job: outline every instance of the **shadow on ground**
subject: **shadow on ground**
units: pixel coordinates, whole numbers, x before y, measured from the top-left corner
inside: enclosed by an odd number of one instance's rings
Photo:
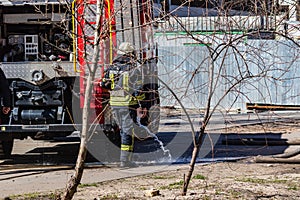
[[[261,133],[263,134],[233,134],[235,133],[217,134],[212,133],[206,135],[199,154],[199,162],[203,159],[237,159],[244,157],[263,155],[273,155],[283,153],[288,146],[284,144],[281,134]],[[161,132],[157,134],[158,139],[150,138],[143,140],[136,140],[134,146],[135,152],[132,159],[143,164],[156,163],[182,163],[189,162],[193,148],[192,137],[191,133],[183,132]],[[59,144],[55,145],[55,140],[49,142],[54,143],[54,147],[37,147],[21,155],[15,154],[10,158],[1,163],[0,167],[6,165],[23,164],[46,165],[75,165],[79,148],[79,138],[65,140],[63,144],[61,138]],[[119,147],[116,143],[111,142],[105,135],[101,134],[89,142],[88,147],[89,153],[86,160],[87,163],[111,163],[118,162],[119,154]],[[280,145],[269,143],[269,141],[281,141]],[[163,145],[163,150],[159,140]]]

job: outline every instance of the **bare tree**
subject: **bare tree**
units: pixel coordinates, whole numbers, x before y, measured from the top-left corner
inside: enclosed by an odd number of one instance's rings
[[[85,92],[84,97],[84,101],[82,117],[82,125],[81,136],[80,147],[75,168],[75,171],[68,183],[62,199],[68,200],[72,199],[74,195],[81,180],[83,174],[84,168],[84,163],[86,158],[87,150],[87,140],[88,134],[90,127],[89,121],[90,117],[90,113],[89,111],[91,95],[96,71],[98,66],[99,56],[99,49],[101,41],[100,38],[100,32],[99,32],[101,25],[101,21],[100,19],[102,15],[103,5],[104,5],[102,0],[97,0],[96,13],[96,23],[94,37],[94,42],[93,46],[94,46],[92,57],[92,62],[90,66],[88,66],[88,71],[87,75]],[[99,73],[102,74],[102,72]]]
[[[171,39],[176,40],[184,38],[193,44],[204,46],[206,55],[205,60],[200,62],[190,74],[187,87],[182,89],[187,91],[183,94],[187,94],[191,87],[189,87],[199,73],[204,73],[206,77],[205,82],[201,87],[207,91],[203,97],[199,97],[205,102],[204,109],[204,115],[198,132],[195,133],[192,122],[190,123],[192,127],[193,141],[194,146],[188,172],[184,179],[184,183],[182,191],[182,195],[186,195],[189,183],[191,179],[195,165],[207,127],[214,113],[217,111],[229,109],[239,100],[244,99],[250,101],[255,101],[243,87],[250,87],[258,93],[262,100],[267,102],[276,101],[271,95],[272,91],[271,87],[280,87],[281,82],[288,79],[294,79],[290,73],[295,69],[293,63],[297,62],[298,56],[296,52],[299,45],[294,39],[283,30],[285,17],[286,13],[281,13],[278,5],[274,4],[270,1],[221,1],[215,5],[208,0],[206,6],[203,7],[207,14],[196,19],[201,22],[195,26],[204,28],[203,33],[196,34],[191,31],[193,22],[176,16],[176,14],[171,12],[174,16],[170,18],[169,25],[166,22],[162,28],[169,27],[170,31],[174,27],[179,27],[178,29],[186,33],[186,35]],[[283,59],[275,50],[281,51],[291,48],[293,53],[287,60]],[[174,91],[170,92],[179,103],[184,110],[184,108],[181,97]],[[234,96],[233,102],[228,103],[226,108],[223,103],[229,95]],[[173,83],[163,83],[168,91],[173,89],[169,86]],[[177,63],[176,70],[180,69],[183,63]],[[257,84],[258,82],[263,84],[263,90]],[[212,34],[205,34],[205,31],[210,31]],[[215,10],[209,9],[213,6],[215,6]],[[228,66],[228,61],[234,68]],[[233,33],[238,30],[238,34]],[[245,41],[250,39],[250,43]],[[185,57],[182,62],[186,62]]]
[[[257,82],[264,83],[265,91],[258,91],[263,100],[267,93],[271,93],[269,87],[271,83],[277,84],[291,78],[288,74],[293,70],[292,64],[297,61],[299,55],[293,55],[287,60],[282,59],[280,55],[276,55],[277,51],[271,51],[273,46],[269,47],[269,39],[273,40],[278,37],[288,42],[278,42],[274,45],[295,49],[299,47],[298,43],[281,29],[285,18],[286,13],[280,13],[279,9],[272,4],[268,4],[269,1],[250,1],[220,1],[221,3],[217,4],[213,1],[205,1],[205,10],[209,13],[199,18],[206,27],[203,34],[194,34],[189,27],[190,22],[168,13],[163,12],[165,16],[159,16],[163,19],[168,19],[162,24],[171,27],[176,24],[180,30],[186,33],[184,37],[189,39],[193,43],[203,47],[206,54],[205,59],[195,66],[189,77],[187,87],[183,88],[185,97],[191,88],[190,86],[200,72],[206,76],[206,82],[202,85],[197,87],[206,91],[202,93],[204,98],[204,116],[198,131],[196,131],[184,106],[183,97],[178,95],[164,80],[160,78],[162,83],[171,93],[183,109],[188,119],[191,126],[193,138],[193,149],[188,172],[185,177],[182,191],[182,195],[186,195],[202,143],[206,133],[207,127],[214,113],[223,109],[223,112],[230,108],[241,98],[251,101],[248,92],[240,89],[246,85],[258,90]],[[86,79],[86,83],[82,123],[82,127],[80,149],[77,160],[74,174],[69,181],[65,192],[62,199],[72,199],[77,187],[80,183],[84,168],[84,163],[87,152],[87,134],[90,128],[89,124],[90,114],[88,110],[90,103],[90,99],[92,88],[99,59],[99,46],[103,41],[100,36],[111,32],[107,26],[103,26],[100,21],[104,3],[102,0],[97,0],[96,26],[94,37],[94,47],[91,64],[87,67],[88,71]],[[233,94],[234,98],[233,102],[229,103],[226,108],[222,103],[228,96]],[[251,38],[260,40],[258,44],[246,43],[245,41]],[[227,61],[230,59],[230,65],[235,66],[234,72],[229,72]],[[189,5],[193,2],[187,1],[179,7]],[[223,90],[218,90],[222,85],[226,85]],[[177,68],[180,68],[182,63],[177,63]],[[187,13],[193,14],[189,7]],[[209,9],[217,5],[216,9]],[[161,22],[154,21],[155,25]],[[233,31],[238,31],[238,34],[234,34]],[[210,35],[204,34],[211,31]],[[238,11],[237,8],[243,8]]]
[[[82,117],[82,124],[80,148],[75,168],[74,174],[69,181],[65,192],[62,199],[72,199],[77,187],[80,183],[84,168],[84,163],[87,152],[87,144],[92,137],[94,130],[90,123],[98,123],[99,118],[103,117],[103,112],[95,116],[91,116],[90,107],[92,92],[96,76],[95,77],[96,70],[99,75],[101,80],[103,74],[103,70],[106,64],[110,66],[113,62],[113,57],[116,50],[115,47],[115,43],[129,41],[136,45],[135,49],[138,53],[133,62],[138,62],[142,63],[139,67],[142,67],[143,63],[144,62],[152,63],[153,59],[151,42],[152,35],[147,35],[151,33],[149,20],[151,19],[150,7],[151,3],[147,1],[143,2],[134,2],[130,1],[126,2],[115,2],[114,7],[111,7],[110,1],[97,0],[96,13],[93,14],[96,16],[96,25],[88,24],[94,32],[93,52],[91,52],[92,60],[90,65],[88,61],[89,51],[85,49],[85,71],[85,85],[84,101]],[[84,45],[87,46],[89,35],[83,31]],[[113,34],[122,36],[114,41]],[[113,24],[115,19],[120,20],[119,24]],[[156,102],[155,97],[149,101]],[[103,65],[99,67],[99,62]],[[107,13],[103,13],[105,9]],[[122,15],[130,15],[125,17]],[[147,39],[149,42],[147,45]],[[149,86],[150,88],[154,86]]]

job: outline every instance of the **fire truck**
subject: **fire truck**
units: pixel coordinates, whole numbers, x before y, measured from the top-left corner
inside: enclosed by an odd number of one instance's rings
[[[94,33],[98,30],[100,37],[99,56],[91,100],[90,108],[94,110],[96,122],[108,136],[116,130],[114,121],[109,112],[109,92],[101,87],[100,83],[106,68],[111,65],[117,54],[118,46],[123,42],[129,42],[134,46],[137,54],[137,61],[142,69],[142,74],[150,89],[149,126],[153,131],[158,130],[159,116],[159,98],[158,94],[156,46],[153,41],[152,24],[152,4],[150,0],[133,0],[123,1],[105,0],[101,1],[101,12],[97,15],[97,0],[76,0],[72,1],[62,0],[5,0],[0,2],[0,66],[8,79],[12,98],[12,106],[10,114],[2,117],[0,136],[0,157],[8,157],[12,151],[14,139],[24,139],[28,137],[35,139],[52,139],[56,137],[65,137],[80,129],[81,121],[81,113],[86,85],[85,80],[92,57],[94,44]],[[96,27],[96,19],[100,19],[100,26]]]

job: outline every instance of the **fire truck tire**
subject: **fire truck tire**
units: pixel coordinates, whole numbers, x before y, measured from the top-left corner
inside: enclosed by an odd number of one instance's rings
[[[148,128],[151,132],[155,134],[158,133],[159,126],[160,120],[160,105],[158,104],[154,104],[156,105],[151,106],[149,110],[149,118],[150,124],[149,122]]]
[[[8,139],[10,140],[0,140],[0,158],[7,158],[11,156],[11,153],[13,148],[14,140],[12,139]]]

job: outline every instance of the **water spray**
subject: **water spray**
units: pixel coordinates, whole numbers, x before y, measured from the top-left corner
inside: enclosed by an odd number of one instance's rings
[[[152,133],[149,129],[149,128],[141,124],[140,119],[141,121],[140,117],[137,117],[137,122],[138,126],[146,130],[149,135],[154,138],[155,141],[158,142],[158,143],[164,154],[165,155],[167,154],[170,162],[171,160],[172,162],[172,157],[170,151],[171,150],[166,149],[164,146],[163,142],[160,140],[159,139],[156,135],[157,134]]]

